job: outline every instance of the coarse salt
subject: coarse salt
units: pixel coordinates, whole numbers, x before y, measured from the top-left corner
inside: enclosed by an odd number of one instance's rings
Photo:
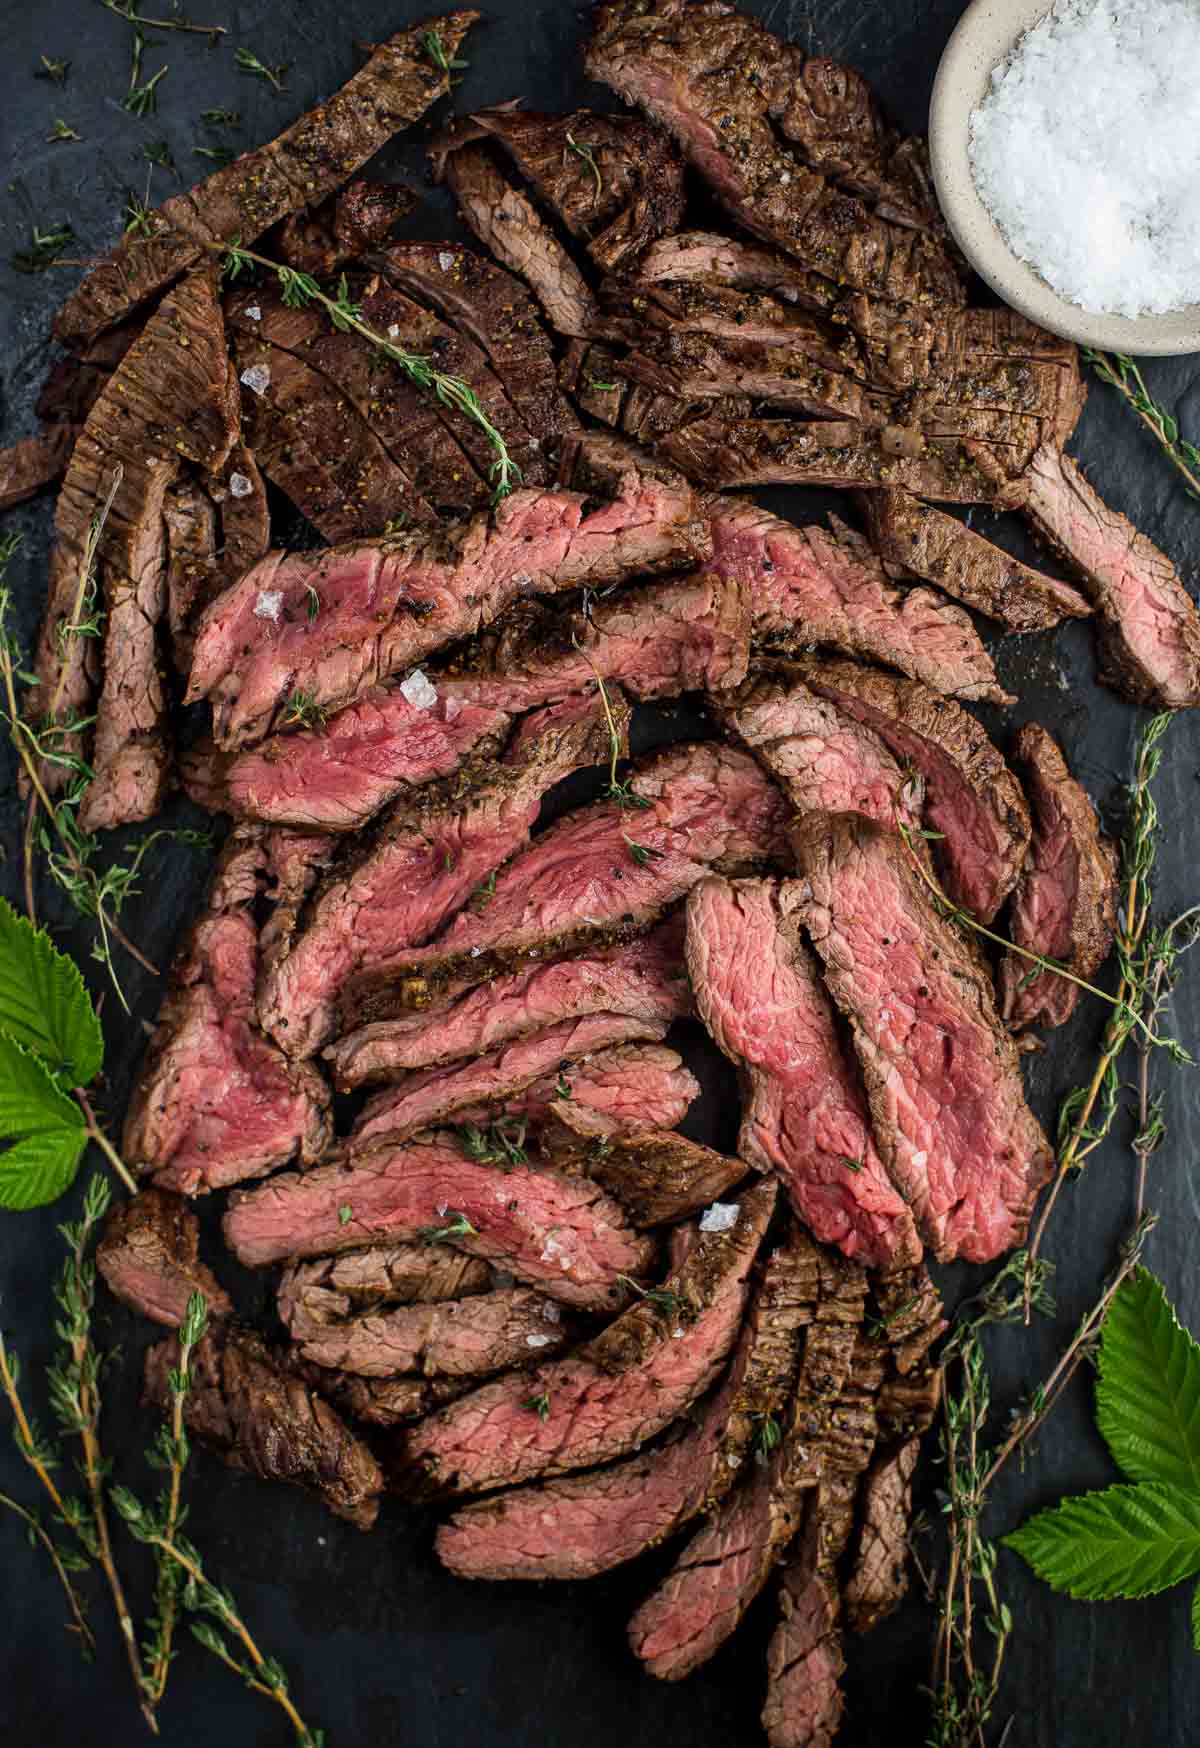
[[[271,376],[269,367],[264,364],[256,364],[248,367],[241,374],[240,381],[257,395],[261,396],[265,394],[270,384]]]
[[[245,313],[248,318],[257,322],[262,320],[262,312],[261,307],[256,304],[247,307]]]
[[[558,1324],[561,1320],[561,1309],[555,1302],[547,1300],[542,1303],[541,1314],[544,1320],[553,1324]]]
[[[738,1204],[724,1204],[716,1202],[702,1213],[699,1223],[699,1231],[706,1233],[719,1233],[731,1230],[735,1226],[740,1212]]]
[[[278,623],[282,609],[283,596],[281,591],[264,590],[259,592],[253,611],[255,616]]]
[[[441,251],[438,255],[439,266],[443,272],[448,272],[452,270],[455,264],[455,258],[454,254],[448,251]]]
[[[398,339],[400,332],[399,324],[395,323],[388,324],[387,333],[389,338],[393,340]]]
[[[1012,55],[993,72],[987,96],[971,116],[969,155],[976,187],[1012,249],[1065,298],[1090,310],[1133,316],[1165,313],[1197,300],[1200,289],[1200,10],[1193,0],[1057,0],[1051,11],[1022,37]]]
[[[438,695],[436,688],[429,680],[422,670],[416,668],[400,685],[399,690],[406,700],[416,709],[425,710],[436,704]]]
[[[531,1348],[535,1349],[539,1349],[549,1345],[553,1342],[554,1338],[552,1336],[541,1334],[529,1334],[526,1338],[526,1345]]]
[[[230,477],[229,484],[230,491],[232,496],[239,499],[249,496],[253,491],[253,484],[249,477],[239,472],[233,472]]]

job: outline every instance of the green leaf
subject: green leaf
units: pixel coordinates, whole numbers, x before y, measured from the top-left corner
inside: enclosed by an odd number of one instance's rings
[[[16,1209],[41,1205],[56,1198],[72,1181],[87,1143],[86,1124],[77,1103],[63,1092],[41,1059],[0,1031],[0,1139],[16,1143],[0,1154],[0,1205]]]
[[[44,931],[35,928],[0,898],[0,1029],[46,1058],[55,1072],[66,1069],[74,1085],[87,1086],[99,1073],[103,1060],[103,1040],[100,1025],[81,975],[73,960],[58,951]]]
[[[27,1136],[0,1153],[0,1206],[13,1210],[23,1210],[45,1205],[58,1199],[73,1182],[87,1144],[86,1132],[82,1129],[71,1130],[65,1129]]]
[[[1132,1481],[1152,1481],[1200,1493],[1200,1345],[1181,1327],[1159,1280],[1141,1266],[1117,1291],[1104,1323],[1100,1349],[1096,1405],[1097,1423],[1118,1465]]]
[[[1003,1541],[1021,1555],[1051,1588],[1084,1600],[1136,1598],[1162,1591],[1200,1570],[1200,1497],[1180,1493],[1156,1483],[1117,1486],[1069,1499],[1057,1508],[1039,1513]]]

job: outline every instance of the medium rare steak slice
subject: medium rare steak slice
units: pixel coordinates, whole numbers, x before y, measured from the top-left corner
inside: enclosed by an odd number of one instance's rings
[[[957,599],[1018,633],[1046,630],[1069,617],[1086,617],[1094,610],[1086,599],[1069,585],[1022,564],[948,514],[893,488],[864,495],[870,538],[885,563],[929,580]]]
[[[693,492],[677,474],[656,469],[623,449],[624,466],[610,501],[597,504],[581,492],[520,490],[503,500],[489,518],[477,517],[455,533],[398,535],[316,554],[272,554],[208,607],[199,624],[188,700],[209,696],[214,702],[214,733],[221,744],[239,745],[268,733],[301,690],[312,707],[332,709],[453,640],[476,633],[525,592],[549,593],[585,585],[600,587],[634,575],[684,567],[706,558],[711,546]],[[310,612],[314,592],[320,609]]]
[[[65,345],[80,348],[202,259],[205,245],[234,239],[249,244],[280,219],[301,206],[316,203],[381,148],[392,135],[419,119],[450,88],[451,74],[435,65],[424,45],[431,31],[437,34],[448,69],[478,13],[462,11],[419,22],[373,48],[366,65],[329,100],[306,114],[272,141],[218,170],[198,186],[172,197],[151,215],[155,236],[131,235],[86,277],[61,308],[55,322],[55,336]]]
[[[281,1173],[253,1192],[242,1192],[232,1199],[223,1224],[226,1243],[247,1266],[380,1244],[381,1240],[448,1242],[474,1256],[485,1257],[564,1302],[596,1309],[610,1308],[618,1296],[617,1275],[642,1273],[653,1251],[650,1242],[633,1234],[616,1203],[587,1181],[523,1165],[507,1171],[470,1159],[455,1139],[445,1136],[418,1143],[387,1145],[301,1173]]]
[[[680,1270],[665,1283],[674,1300],[668,1309],[643,1297],[597,1337],[566,1358],[483,1386],[413,1429],[395,1451],[389,1485],[419,1495],[460,1494],[593,1465],[635,1450],[686,1410],[712,1384],[733,1345],[747,1297],[749,1273],[774,1208],[775,1186],[764,1183],[743,1195],[733,1228],[701,1234]]]
[[[549,963],[534,963],[506,976],[452,995],[436,1007],[369,1022],[325,1050],[338,1085],[344,1090],[410,1070],[417,1070],[482,1055],[512,1041],[591,1014],[624,1014],[662,1027],[692,1011],[684,968],[681,919],[673,918],[645,938]],[[371,1011],[387,1010],[388,990],[382,986]]]
[[[834,1013],[795,920],[793,882],[707,880],[695,886],[688,900],[688,968],[700,1015],[713,1040],[737,1066],[744,1090],[739,1152],[751,1164],[780,1176],[797,1216],[821,1240],[868,1266],[889,1267],[916,1262],[921,1250],[911,1214],[889,1178],[873,1138],[865,1099],[838,1035]]]
[[[538,1125],[548,1117],[557,1120],[577,1135],[594,1141],[597,1155],[613,1137],[650,1128],[669,1130],[681,1121],[700,1092],[699,1084],[676,1052],[662,1045],[621,1045],[596,1053],[532,1084],[525,1092],[498,1105],[475,1107],[458,1112],[459,1123],[487,1123],[502,1116]]]
[[[557,1130],[549,1123],[539,1132],[539,1140],[554,1160],[569,1162],[601,1185],[618,1200],[635,1226],[646,1227],[688,1218],[717,1203],[749,1174],[747,1164],[668,1130],[639,1128],[604,1137],[603,1148],[597,1148],[594,1136],[587,1139],[561,1122]]]
[[[489,1290],[493,1283],[491,1268],[484,1259],[468,1256],[447,1246],[418,1243],[382,1245],[290,1265],[282,1275],[278,1292],[279,1313],[284,1324],[301,1323],[308,1330],[335,1325],[358,1313],[389,1303],[411,1304],[457,1299]]]
[[[329,1139],[329,1092],[322,1076],[311,1065],[292,1065],[256,1028],[254,1006],[258,961],[258,929],[252,909],[262,886],[264,850],[258,834],[235,833],[223,850],[205,908],[172,969],[171,980],[126,1114],[123,1156],[162,1187],[194,1195],[263,1174],[297,1155],[307,1162],[321,1155]]]
[[[1052,1152],[1025,1101],[1015,1047],[1000,1024],[989,979],[953,923],[939,913],[900,839],[856,815],[805,815],[792,831],[801,877],[788,894],[791,913],[806,929],[824,966],[829,993],[848,1020],[866,1085],[878,1147],[893,1180],[913,1209],[918,1226],[940,1259],[990,1260],[1020,1243],[1034,1198],[1051,1170]]]
[[[912,1481],[919,1455],[920,1439],[912,1439],[877,1458],[864,1482],[861,1494],[861,1519],[851,1572],[844,1591],[847,1620],[852,1629],[863,1634],[896,1609],[907,1591]]]
[[[96,1265],[113,1295],[141,1315],[173,1328],[182,1323],[191,1294],[198,1291],[205,1296],[210,1319],[231,1315],[233,1303],[208,1268],[199,1260],[199,1231],[197,1219],[180,1197],[149,1185],[130,1199],[112,1206],[96,1251]]]
[[[184,678],[190,668],[191,650],[190,622],[197,608],[205,601],[213,586],[217,568],[218,520],[216,503],[195,479],[182,477],[166,491],[162,507],[166,538],[165,614],[174,666]]]
[[[1160,710],[1200,705],[1200,621],[1195,604],[1169,559],[1125,518],[1105,505],[1076,464],[1049,442],[1039,449],[1031,466],[1031,487],[1026,513],[1034,528],[1079,574],[1099,613],[1100,679],[1136,703]]]
[[[1032,828],[1028,806],[1015,777],[977,720],[952,701],[938,696],[916,681],[902,680],[853,663],[805,657],[795,663],[795,673],[811,689],[834,703],[840,712],[873,730],[902,764],[911,765],[925,781],[925,825],[943,835],[933,842],[934,857],[949,897],[989,923],[1017,881],[1028,850]]]
[[[890,583],[876,557],[860,538],[831,517],[831,533],[817,526],[800,529],[751,504],[720,501],[713,507],[713,570],[739,584],[748,605],[756,638],[826,645],[845,653],[873,658],[922,681],[936,691],[974,700],[1010,701],[997,683],[994,667],[966,612],[923,589],[900,592]]]
[[[810,1245],[794,1231],[767,1261],[730,1364],[718,1388],[681,1423],[669,1443],[594,1472],[540,1483],[466,1506],[440,1527],[435,1544],[440,1558],[458,1576],[475,1578],[547,1580],[591,1577],[624,1563],[670,1536],[725,1495],[739,1472],[759,1427],[780,1411],[796,1374],[800,1329],[811,1316],[817,1288],[816,1258]]]
[[[348,982],[369,967],[372,981],[391,974],[388,970],[436,933],[477,888],[527,840],[547,791],[576,769],[599,761],[610,747],[608,723],[597,697],[568,699],[529,718],[500,766],[482,757],[467,763],[458,773],[392,809],[371,841],[336,866],[308,909],[307,920],[287,955],[268,971],[259,993],[259,1022],[293,1056],[311,1055],[332,1032],[340,993]],[[623,733],[626,714],[617,700],[617,733]]]
[[[1116,923],[1117,851],[1103,834],[1093,806],[1082,785],[1072,777],[1059,747],[1045,729],[1031,722],[1019,730],[1014,755],[1033,808],[1034,828],[1029,857],[1011,902],[1008,932],[1017,946],[1063,963],[1077,976],[1088,980],[1110,954]],[[1014,1031],[1033,1025],[1059,1026],[1069,1019],[1079,998],[1078,984],[1042,970],[1021,954],[1009,951],[1001,962],[999,977],[1001,1012]]]
[[[20,440],[0,451],[0,510],[8,509],[30,498],[60,477],[64,471],[79,434],[79,425],[55,424],[43,433]]]
[[[366,1312],[336,1324],[313,1327],[294,1317],[289,1329],[303,1359],[320,1366],[368,1377],[384,1378],[411,1373],[424,1376],[480,1376],[542,1358],[562,1348],[573,1335],[557,1302],[528,1287],[509,1287],[455,1300],[422,1303]]]
[[[265,1479],[287,1481],[316,1495],[336,1514],[368,1530],[376,1519],[382,1482],[379,1466],[367,1446],[354,1436],[332,1408],[285,1368],[256,1333],[223,1326],[208,1333],[192,1352],[184,1414],[187,1430],[217,1451],[229,1465]],[[169,1376],[180,1362],[177,1338],[171,1337],[146,1352],[144,1400],[163,1409],[170,1408]]]

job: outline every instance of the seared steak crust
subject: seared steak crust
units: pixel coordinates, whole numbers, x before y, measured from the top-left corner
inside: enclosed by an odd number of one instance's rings
[[[112,1293],[130,1308],[158,1323],[177,1328],[182,1321],[192,1292],[204,1294],[211,1319],[230,1315],[232,1303],[209,1269],[199,1259],[199,1223],[182,1198],[149,1185],[132,1198],[112,1206],[96,1251],[96,1265]]]
[[[556,1302],[526,1286],[485,1292],[459,1300],[434,1301],[363,1313],[338,1323],[311,1325],[300,1315],[294,1313],[289,1328],[303,1359],[318,1365],[368,1377],[384,1378],[413,1373],[424,1376],[478,1376],[546,1357],[566,1344],[572,1332]]]
[[[336,1324],[360,1312],[391,1303],[411,1304],[457,1299],[488,1290],[492,1284],[491,1268],[484,1259],[466,1255],[445,1245],[401,1244],[375,1246],[292,1264],[283,1273],[277,1294],[280,1317],[287,1325],[299,1318],[310,1329]]]
[[[865,1479],[861,1494],[861,1523],[851,1571],[844,1593],[848,1624],[859,1633],[868,1631],[897,1607],[908,1590],[907,1565],[913,1478],[919,1454],[920,1439],[912,1439],[878,1458]]]

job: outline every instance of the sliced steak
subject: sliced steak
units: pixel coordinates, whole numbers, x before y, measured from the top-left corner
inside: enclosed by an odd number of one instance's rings
[[[1088,601],[1073,587],[1024,565],[951,516],[898,490],[890,489],[864,495],[870,538],[885,563],[930,581],[955,598],[1018,633],[1045,630],[1070,617],[1087,617],[1093,610]]]
[[[864,1482],[861,1494],[861,1519],[851,1572],[843,1593],[848,1623],[856,1632],[867,1632],[897,1607],[908,1590],[908,1563],[912,1485],[920,1448],[920,1439],[912,1439],[877,1458]]]
[[[796,1214],[817,1237],[868,1266],[887,1267],[913,1263],[921,1252],[911,1213],[891,1182],[873,1139],[866,1103],[838,1035],[834,1013],[795,919],[795,882],[708,880],[695,886],[688,900],[688,968],[701,1019],[719,1047],[737,1066],[744,1090],[739,1153],[757,1168],[779,1174]]]
[[[652,243],[624,279],[631,290],[641,291],[651,286],[689,284],[702,289],[735,288],[776,294],[785,302],[813,312],[833,312],[843,295],[836,284],[821,274],[804,269],[791,256],[712,232],[684,231]],[[927,321],[922,311],[915,311],[914,320]],[[939,312],[940,320],[948,312]]]
[[[294,1348],[289,1348],[287,1358],[287,1368],[345,1415],[373,1426],[390,1427],[419,1419],[472,1388],[472,1379],[405,1377],[370,1379],[313,1365],[301,1359]]]
[[[603,1146],[597,1147],[595,1137],[585,1137],[565,1123],[543,1126],[538,1139],[556,1161],[569,1162],[601,1185],[618,1200],[635,1226],[646,1227],[688,1218],[717,1203],[749,1174],[747,1164],[671,1131],[639,1127],[603,1138]]]
[[[632,1233],[617,1204],[591,1183],[525,1165],[506,1171],[471,1159],[452,1137],[443,1137],[419,1143],[388,1145],[302,1173],[281,1173],[253,1192],[242,1192],[232,1199],[224,1223],[225,1239],[236,1256],[249,1266],[378,1244],[383,1240],[449,1242],[471,1255],[485,1257],[567,1303],[603,1310],[619,1296],[616,1275],[641,1273],[653,1252],[650,1243]],[[457,1230],[466,1221],[474,1231]]]
[[[55,322],[55,336],[65,345],[80,348],[169,284],[202,258],[205,246],[237,238],[247,245],[296,208],[318,201],[379,150],[392,135],[415,122],[450,88],[451,75],[432,61],[425,45],[431,33],[438,37],[448,67],[479,14],[465,10],[417,23],[374,48],[365,66],[330,99],[306,114],[272,141],[220,169],[196,187],[172,197],[150,217],[155,236],[132,235],[86,277],[61,308]]]
[[[613,360],[613,373],[687,402],[718,401],[731,394],[748,397],[763,411],[775,409],[826,418],[852,420],[880,430],[895,419],[894,399],[864,386],[851,375],[842,373],[835,343],[816,332],[790,336],[776,334],[766,341],[740,332],[731,337],[712,333],[713,322],[700,331],[672,322],[663,330],[637,333],[632,350]]]
[[[1117,853],[1114,845],[1105,837],[1086,791],[1071,775],[1061,751],[1050,734],[1034,722],[1020,729],[1013,752],[1033,809],[1034,827],[1029,857],[1011,901],[1009,928],[1011,940],[1019,947],[1063,963],[1077,976],[1089,980],[1111,951],[1116,923]],[[1011,950],[1002,961],[999,975],[1001,1010],[1014,1031],[1033,1025],[1061,1026],[1069,1019],[1078,1001],[1079,985],[1035,966],[1029,959]]]
[[[0,510],[6,510],[32,497],[59,478],[65,470],[79,433],[78,425],[56,424],[41,434],[22,439],[0,451]]]
[[[942,836],[933,842],[934,855],[947,895],[989,923],[1016,883],[1027,854],[1032,830],[1029,809],[1016,779],[979,723],[955,702],[938,696],[916,681],[902,680],[852,663],[804,657],[795,664],[796,675],[815,692],[833,702],[841,713],[873,730],[903,765],[911,765],[925,781],[925,825]]]
[[[284,1324],[302,1326],[308,1331],[335,1326],[356,1314],[388,1304],[421,1304],[461,1298],[489,1290],[493,1284],[489,1263],[442,1245],[400,1244],[375,1246],[290,1265],[282,1275],[278,1292],[279,1313]]]
[[[223,493],[214,481],[211,491],[220,508],[221,542],[219,574],[213,582],[225,586],[234,581],[265,555],[269,546],[269,513],[264,482],[255,457],[244,441],[238,440],[231,451],[224,474]]]
[[[355,176],[340,190],[314,206],[294,212],[281,224],[275,243],[277,254],[290,266],[319,278],[328,278],[346,262],[386,243],[393,227],[417,208],[420,198],[402,183],[375,183]]]
[[[417,1494],[459,1494],[586,1467],[630,1452],[654,1436],[698,1399],[714,1380],[734,1342],[747,1297],[749,1273],[774,1208],[775,1187],[764,1183],[744,1194],[732,1229],[701,1235],[678,1273],[668,1277],[669,1309],[643,1297],[597,1337],[566,1358],[484,1386],[412,1429],[396,1450],[390,1485]]]
[[[557,1302],[526,1286],[489,1291],[459,1300],[430,1302],[367,1312],[330,1326],[314,1327],[294,1320],[289,1327],[303,1359],[320,1366],[368,1377],[384,1378],[413,1373],[424,1376],[480,1376],[542,1358],[562,1348],[573,1334]]]
[[[187,1430],[217,1451],[229,1465],[267,1480],[282,1480],[304,1488],[361,1529],[370,1529],[377,1515],[382,1479],[378,1464],[366,1445],[354,1436],[332,1408],[294,1375],[289,1374],[256,1333],[223,1326],[208,1333],[192,1352],[184,1417]],[[178,1339],[171,1337],[147,1351],[145,1366],[145,1401],[165,1410],[170,1406],[169,1376],[179,1363]]]
[[[1027,514],[1035,530],[1077,571],[1099,614],[1100,679],[1136,703],[1160,710],[1200,705],[1200,621],[1195,604],[1170,560],[1125,518],[1105,505],[1076,464],[1049,442],[1039,449],[1033,461]]]
[[[989,1261],[1020,1243],[1034,1198],[1051,1170],[1052,1153],[1025,1100],[1015,1048],[1000,1023],[989,979],[953,923],[937,910],[902,841],[857,815],[805,815],[792,830],[802,879],[793,886],[794,910],[822,960],[830,993],[850,1024],[870,1103],[877,1143],[892,1179],[911,1206],[923,1235],[943,1260],[959,1255],[973,1261]]]
[[[320,1156],[329,1138],[329,1092],[321,1074],[308,1064],[293,1065],[257,1031],[254,1008],[258,961],[257,927],[252,909],[262,887],[264,851],[258,834],[233,834],[220,859],[207,902],[171,972],[171,980],[126,1114],[123,1156],[162,1187],[193,1195],[262,1174],[298,1155],[306,1162]]]
[[[890,1271],[875,1278],[874,1288],[878,1311],[878,1326],[887,1343],[894,1367],[903,1376],[915,1371],[926,1363],[931,1348],[948,1326],[941,1297],[923,1263],[915,1268]]]
[[[198,605],[204,601],[212,587],[217,565],[218,521],[216,505],[197,480],[182,477],[165,492],[162,509],[166,538],[165,613],[174,665],[179,674],[186,677],[191,657],[190,621]]]
[[[477,888],[527,840],[547,790],[576,769],[600,761],[609,747],[608,723],[595,697],[548,707],[531,720],[501,766],[483,758],[467,762],[458,773],[394,808],[372,839],[335,867],[308,909],[307,920],[288,953],[267,973],[259,994],[259,1016],[266,1030],[294,1056],[312,1055],[332,1032],[339,996],[349,981],[369,967],[372,981],[382,978],[439,930]]]
[[[285,828],[277,828],[264,834],[264,846],[269,880],[268,895],[271,910],[259,933],[259,986],[291,949],[307,899],[331,863],[339,840],[329,835],[307,834]]]
[[[199,1230],[197,1220],[181,1197],[148,1185],[135,1196],[111,1207],[96,1253],[96,1265],[113,1295],[134,1311],[170,1328],[181,1325],[192,1293],[204,1294],[210,1317],[219,1318],[232,1314],[232,1302],[209,1269],[199,1260]]]
[[[671,1129],[681,1121],[700,1092],[699,1084],[675,1051],[661,1045],[623,1045],[599,1052],[533,1084],[523,1093],[496,1106],[475,1107],[458,1112],[460,1123],[485,1123],[502,1116],[537,1124],[550,1117],[566,1125],[574,1133],[594,1141],[592,1157],[599,1157],[613,1137],[649,1128]]]

